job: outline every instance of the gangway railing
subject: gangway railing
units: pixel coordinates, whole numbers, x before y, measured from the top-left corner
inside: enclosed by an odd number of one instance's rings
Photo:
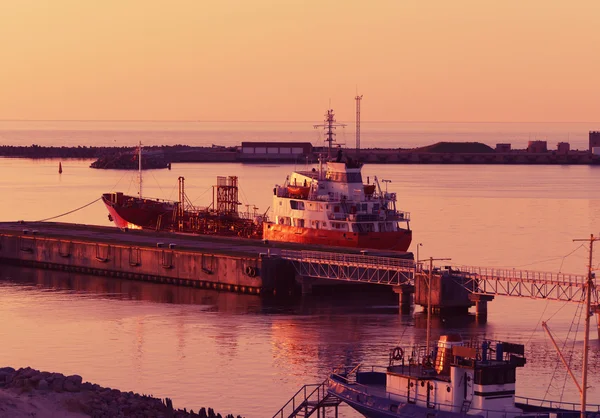
[[[340,399],[328,393],[326,384],[327,380],[318,384],[308,384],[299,389],[280,410],[276,412],[273,418],[293,418],[298,417],[307,418],[316,412],[332,406],[335,410],[335,417],[338,417],[338,407],[341,402]]]
[[[385,257],[327,252],[282,250],[281,257],[291,262],[299,275],[324,279],[349,281],[397,286],[404,284],[414,284],[414,278],[416,266],[413,260],[389,257]]]
[[[456,279],[459,284],[474,294],[498,296],[529,297],[527,298],[580,302],[584,300],[587,277],[583,275],[490,267],[458,266],[444,267],[434,266],[432,274]],[[349,281],[395,286],[414,285],[417,274],[429,274],[428,270],[423,270],[423,265],[408,259],[374,256],[366,254],[349,254],[329,252],[284,250],[281,254],[282,258],[289,260],[293,265],[298,275],[322,279]],[[592,292],[592,303],[600,304],[600,294],[597,285]]]
[[[456,267],[456,271],[470,279],[463,282],[466,288],[477,294],[523,297],[553,300],[581,302],[585,299],[585,288],[587,281],[587,276],[565,273],[556,273],[536,271],[499,268],[490,268],[466,266]],[[598,303],[598,295],[596,289],[592,293],[592,302]]]

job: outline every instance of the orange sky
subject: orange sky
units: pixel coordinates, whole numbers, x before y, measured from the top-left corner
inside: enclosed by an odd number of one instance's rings
[[[419,121],[600,121],[600,0],[335,0],[124,0],[8,0],[0,2],[0,119],[141,120],[318,120],[331,104],[340,120],[353,120],[356,88],[364,95],[362,120]]]

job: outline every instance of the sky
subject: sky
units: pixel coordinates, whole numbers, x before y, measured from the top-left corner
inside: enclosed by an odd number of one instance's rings
[[[0,0],[0,120],[177,120],[226,121],[302,121],[319,119],[330,106],[341,120],[354,120],[356,93],[363,94],[361,119],[370,121],[531,122],[600,122],[600,1],[594,0],[253,0]]]

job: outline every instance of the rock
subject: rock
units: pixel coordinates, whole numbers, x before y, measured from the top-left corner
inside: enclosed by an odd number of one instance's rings
[[[56,392],[62,392],[63,390],[64,383],[65,379],[63,375],[59,375],[61,376],[54,376],[51,385],[51,389]]]
[[[82,383],[81,388],[82,392],[83,390],[87,391],[91,391],[96,389],[94,384],[93,386],[93,384],[89,382],[84,382],[86,383]]]
[[[23,368],[18,370],[17,373],[18,376],[24,378],[24,379],[33,377],[33,376],[39,372],[29,367],[26,368]]]
[[[48,390],[49,386],[48,382],[44,379],[41,379],[38,383],[37,388],[39,390]]]
[[[72,375],[67,377],[66,377],[64,381],[63,388],[65,391],[72,392],[79,392],[81,387],[82,379],[82,377],[78,375]]]

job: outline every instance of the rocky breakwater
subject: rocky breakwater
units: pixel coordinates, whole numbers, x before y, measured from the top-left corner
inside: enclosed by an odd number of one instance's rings
[[[214,418],[237,418],[232,415],[223,416],[214,412],[211,408],[201,408],[195,413],[191,410],[173,408],[172,401],[168,398],[162,400],[151,396],[119,391],[83,381],[81,376],[76,375],[66,376],[59,373],[43,372],[29,368],[14,369],[10,367],[0,368],[0,418],[7,417],[15,418],[26,417],[48,418],[52,417],[77,418],[81,417],[108,418],[134,417],[175,418],[191,417]]]

